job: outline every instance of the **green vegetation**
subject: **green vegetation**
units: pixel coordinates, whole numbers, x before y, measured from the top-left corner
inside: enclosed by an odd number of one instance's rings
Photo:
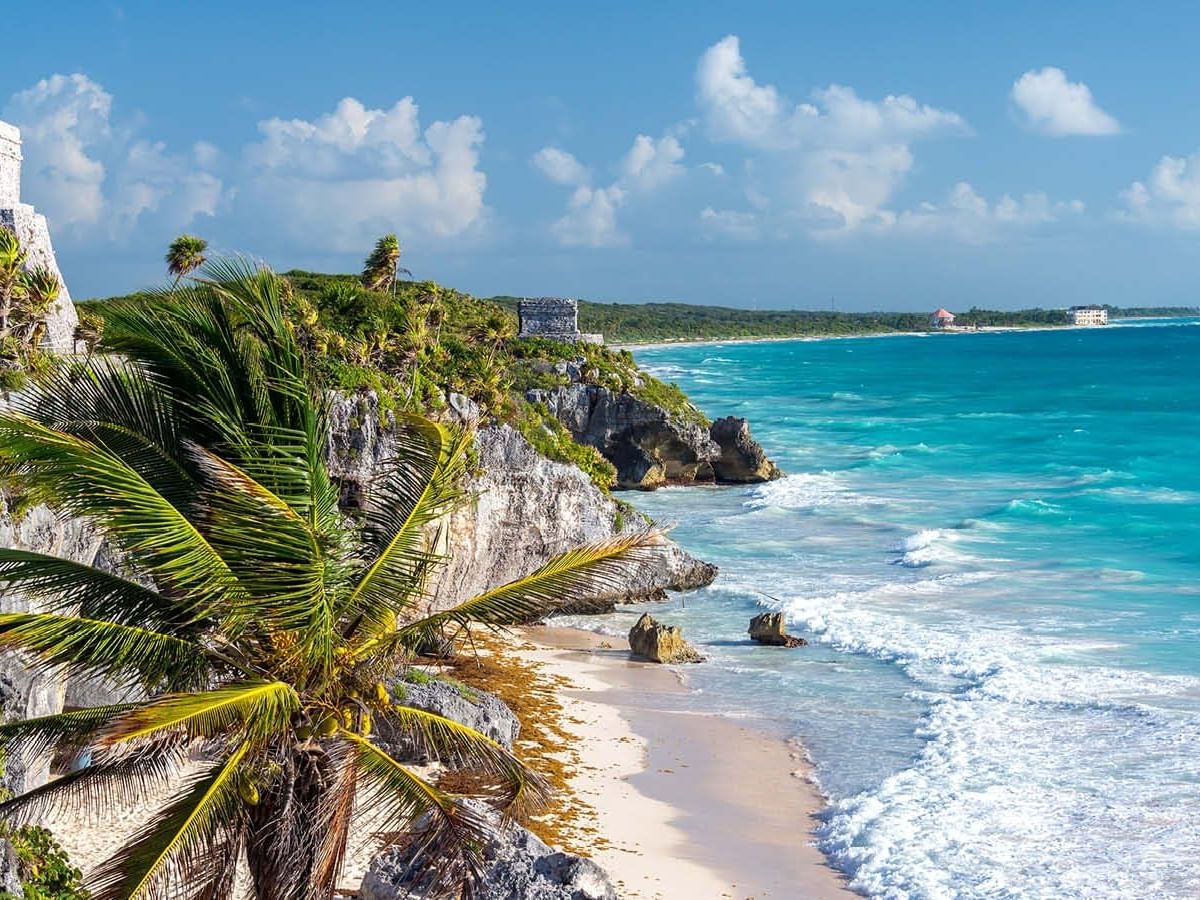
[[[577,364],[582,382],[627,392],[659,404],[681,419],[707,425],[703,415],[676,386],[665,384],[639,370],[630,353],[593,345],[578,345],[542,339],[515,339],[517,318],[513,309],[428,282],[400,281],[386,285],[386,290],[368,290],[359,276],[290,271],[283,275],[285,313],[321,384],[347,392],[376,391],[382,411],[436,416],[445,408],[447,391],[462,394],[479,405],[484,415],[514,426],[546,457],[579,466],[605,491],[615,482],[615,469],[593,448],[579,445],[545,407],[526,401],[526,390],[569,384],[566,364]],[[112,305],[160,303],[159,294],[142,293],[79,304],[82,315],[102,317]]]
[[[811,310],[757,310],[678,303],[602,303],[579,301],[580,330],[602,332],[608,342],[618,344],[711,340],[861,335],[928,331],[928,313],[875,312],[857,313]],[[1060,309],[1031,309],[1012,311],[972,309],[957,314],[956,324],[969,327],[1046,327],[1066,325],[1065,312]],[[1198,310],[1182,308],[1109,308],[1112,317],[1196,315]],[[516,310],[517,297],[493,297],[493,301],[511,310]]]
[[[39,826],[27,825],[18,828],[0,828],[0,836],[8,839],[13,845],[17,858],[24,900],[89,900],[91,894],[82,885],[82,871],[72,866],[66,853],[47,829]],[[13,900],[13,894],[0,890],[0,900]]]
[[[369,290],[379,292],[387,292],[392,291],[397,282],[401,272],[411,277],[411,272],[399,266],[402,251],[397,236],[393,234],[387,234],[378,240],[372,252],[365,261],[361,279],[364,287]]]
[[[1106,305],[1111,319],[1118,318],[1167,318],[1200,316],[1200,307],[1122,307]]]
[[[26,268],[27,255],[16,236],[5,227],[0,227],[0,391],[19,389],[29,375],[44,372],[51,364],[51,358],[39,347],[46,330],[45,317],[57,300],[61,291],[61,284],[56,274],[42,266]]]
[[[611,590],[621,582],[628,560],[657,538],[645,532],[575,549],[516,581],[435,614],[419,615],[440,560],[428,548],[428,526],[459,501],[470,433],[413,416],[400,418],[397,461],[376,479],[364,510],[348,518],[338,506],[339,491],[326,466],[328,397],[305,343],[314,336],[289,319],[289,283],[268,271],[220,261],[184,288],[106,306],[104,343],[113,355],[68,363],[34,382],[0,416],[0,446],[6,469],[30,495],[65,515],[88,519],[123,551],[128,577],[48,555],[0,548],[0,577],[47,611],[0,614],[0,648],[30,653],[43,665],[145,688],[148,700],[0,724],[0,740],[17,752],[90,753],[90,764],[0,805],[0,818],[18,825],[47,809],[140,794],[165,782],[181,761],[196,752],[203,763],[140,832],[94,872],[88,885],[98,900],[176,895],[230,898],[236,859],[247,859],[257,900],[330,899],[337,881],[355,805],[373,811],[372,831],[403,834],[424,816],[425,857],[438,891],[468,883],[477,871],[481,824],[436,787],[368,741],[373,719],[383,716],[431,754],[464,762],[477,792],[512,815],[537,809],[547,796],[544,781],[494,741],[451,720],[392,702],[384,682],[408,664],[418,646],[459,636],[478,623],[493,628],[534,618],[576,598]]]
[[[167,268],[168,274],[174,277],[174,282],[177,286],[180,280],[200,268],[206,261],[207,241],[195,235],[182,234],[170,243],[164,258]]]

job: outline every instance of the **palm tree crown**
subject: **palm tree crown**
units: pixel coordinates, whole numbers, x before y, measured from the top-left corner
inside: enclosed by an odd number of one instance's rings
[[[402,251],[397,236],[393,234],[387,234],[380,238],[365,262],[362,277],[363,284],[369,290],[385,292],[394,289],[399,272],[411,276],[411,272],[399,266]]]
[[[164,258],[169,274],[174,276],[176,286],[182,278],[203,266],[206,261],[206,253],[208,246],[208,241],[195,235],[183,234],[172,241]]]
[[[105,345],[118,355],[68,365],[17,399],[17,410],[0,413],[0,445],[5,473],[19,477],[32,498],[96,523],[121,549],[130,578],[38,553],[0,549],[0,578],[44,602],[48,612],[0,614],[0,647],[28,651],[44,666],[140,684],[149,700],[80,710],[0,725],[10,753],[88,752],[90,764],[0,805],[0,816],[14,823],[34,819],[49,805],[91,803],[132,795],[175,777],[186,754],[203,760],[150,823],[88,878],[96,900],[159,896],[232,897],[237,860],[247,860],[258,900],[330,898],[337,883],[355,809],[371,811],[373,831],[420,842],[439,889],[452,890],[478,876],[481,820],[371,741],[372,720],[385,716],[429,756],[473,770],[483,795],[512,815],[536,807],[546,795],[544,782],[492,739],[448,719],[392,702],[386,683],[422,641],[478,623],[496,627],[539,616],[565,602],[612,587],[632,557],[657,539],[651,533],[625,537],[567,552],[524,578],[431,614],[425,585],[442,559],[429,549],[440,518],[459,498],[471,433],[412,416],[398,425],[400,452],[380,475],[361,517],[346,517],[327,467],[327,403],[284,316],[279,278],[241,263],[219,262],[194,284],[145,303],[119,303],[106,311]]]

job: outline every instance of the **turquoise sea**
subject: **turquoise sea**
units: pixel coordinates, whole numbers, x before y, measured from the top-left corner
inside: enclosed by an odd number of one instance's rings
[[[630,497],[687,548],[722,567],[716,585],[655,609],[700,644],[711,662],[687,669],[694,711],[742,716],[803,739],[828,802],[819,845],[859,892],[880,898],[1195,897],[1200,890],[1200,319],[1125,322],[1099,329],[679,346],[639,350],[638,362],[683,387],[710,416],[742,415],[789,477],[758,487],[681,488]],[[779,608],[811,646],[791,651],[751,646],[743,634],[751,614]],[[627,629],[632,613],[620,612],[599,625]]]

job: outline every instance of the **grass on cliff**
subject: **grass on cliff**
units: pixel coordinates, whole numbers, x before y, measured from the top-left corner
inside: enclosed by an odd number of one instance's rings
[[[630,353],[593,345],[576,345],[541,339],[516,339],[517,319],[514,309],[429,282],[399,281],[393,293],[366,290],[357,276],[293,271],[284,274],[288,288],[287,305],[292,325],[324,386],[347,392],[373,390],[380,397],[381,413],[397,409],[435,416],[446,407],[446,392],[460,393],[477,403],[485,414],[520,431],[539,452],[551,459],[578,466],[605,492],[615,483],[616,470],[596,449],[578,444],[545,406],[528,402],[524,393],[531,388],[552,388],[570,383],[565,364],[577,365],[583,382],[625,392],[662,406],[678,420],[707,425],[707,420],[675,384],[667,384],[639,370]],[[122,299],[154,303],[154,294],[144,293],[79,304],[87,313],[102,316],[106,302]]]

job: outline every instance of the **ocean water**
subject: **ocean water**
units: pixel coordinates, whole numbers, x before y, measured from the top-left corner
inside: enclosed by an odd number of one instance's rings
[[[671,489],[629,497],[693,552],[722,566],[716,585],[654,610],[700,644],[711,662],[686,670],[693,690],[683,702],[696,711],[742,716],[804,740],[828,803],[819,832],[820,847],[860,893],[889,898],[1200,897],[1200,320],[1159,320],[1098,329],[663,347],[636,352],[640,364],[683,387],[710,416],[743,415],[789,477],[763,486]],[[762,609],[779,609],[811,646],[791,651],[749,645],[744,634],[749,617]],[[590,625],[621,632],[636,611],[624,611]]]

